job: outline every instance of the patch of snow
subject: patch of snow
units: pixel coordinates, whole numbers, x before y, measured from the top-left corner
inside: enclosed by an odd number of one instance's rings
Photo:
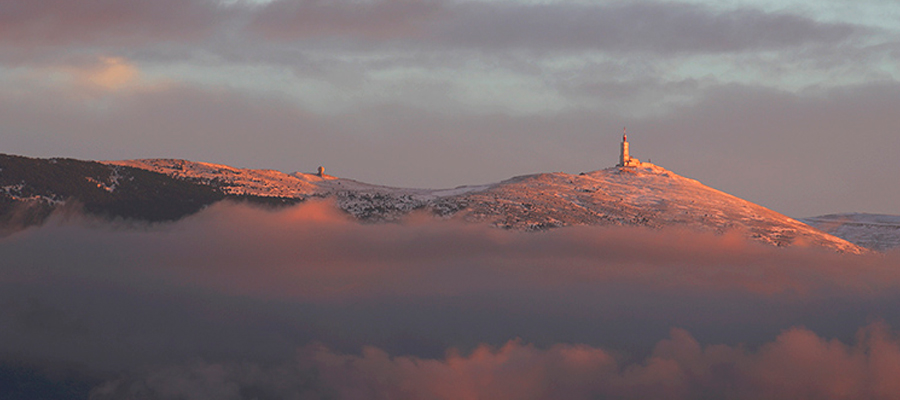
[[[12,185],[8,185],[1,187],[0,187],[7,195],[12,196],[21,196],[21,192],[24,187],[24,183],[20,183],[18,184]]]
[[[121,172],[122,166],[113,166],[112,170],[109,178],[110,184],[105,186],[104,189],[111,193],[115,191],[120,183],[121,176]]]
[[[8,196],[13,199],[18,201],[31,202],[33,201],[46,203],[52,206],[57,206],[66,203],[58,196],[53,194],[25,196],[22,192],[25,187],[25,183],[18,183],[20,184],[2,186],[0,189]]]

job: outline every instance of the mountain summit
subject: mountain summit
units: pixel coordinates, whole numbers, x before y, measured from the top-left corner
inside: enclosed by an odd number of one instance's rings
[[[663,227],[675,226],[717,233],[737,231],[756,241],[778,246],[803,245],[826,247],[840,252],[863,253],[864,249],[771,210],[711,188],[658,166],[631,158],[623,165],[581,174],[547,173],[522,176],[492,184],[435,190],[386,187],[325,175],[324,171],[314,174],[233,168],[223,165],[168,159],[155,159],[97,162],[66,159],[39,159],[0,155],[0,222],[7,230],[40,223],[54,210],[74,204],[90,214],[150,221],[175,220],[198,211],[209,204],[228,199],[273,205],[291,205],[313,198],[333,199],[340,209],[364,222],[398,221],[414,210],[429,212],[440,218],[454,218],[503,228],[529,231],[580,225]]]
[[[578,225],[635,226],[655,228],[679,226],[701,231],[723,232],[736,230],[757,241],[779,246],[802,244],[827,247],[841,252],[859,253],[865,250],[842,239],[826,234],[803,223],[753,203],[719,191],[655,165],[631,159],[630,166],[619,166],[581,174],[549,173],[522,176],[492,184],[438,190],[397,188],[368,184],[321,174],[285,173],[268,170],[246,170],[212,164],[156,159],[111,162],[112,165],[132,167],[157,172],[180,179],[212,185],[231,195],[285,197],[298,200],[310,198],[332,198],[341,209],[358,219],[371,222],[399,220],[414,210],[427,210],[438,216],[484,223],[507,229],[535,230]]]

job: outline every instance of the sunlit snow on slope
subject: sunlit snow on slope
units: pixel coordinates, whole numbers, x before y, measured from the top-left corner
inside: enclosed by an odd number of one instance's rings
[[[398,221],[417,209],[444,218],[457,218],[473,222],[487,223],[500,228],[532,231],[559,227],[585,225],[640,226],[655,228],[678,226],[718,233],[738,231],[755,240],[777,246],[800,245],[822,246],[842,252],[858,253],[864,250],[844,240],[824,233],[805,224],[763,207],[719,191],[650,163],[642,163],[640,167],[611,168],[579,174],[549,173],[521,176],[493,184],[445,189],[418,189],[381,186],[325,175],[234,168],[222,165],[165,159],[121,161],[109,163],[146,169],[218,187],[228,194],[295,198],[304,199],[311,197],[332,198],[339,208],[360,220],[369,222]]]
[[[105,163],[143,169],[161,173],[174,177],[206,184],[217,187],[228,194],[274,197],[305,198],[313,194],[318,187],[312,181],[324,179],[311,174],[291,175],[275,170],[264,170],[242,169],[223,165],[172,159],[145,159],[141,160],[110,161]]]
[[[742,231],[756,240],[779,246],[797,244],[825,246],[839,251],[856,252],[862,251],[849,242],[820,232],[800,222],[763,207],[708,187],[695,180],[683,177],[661,167],[645,163],[639,168],[612,168],[576,175],[562,173],[542,174],[519,177],[502,182],[488,190],[464,196],[468,207],[463,213],[469,218],[491,222],[499,226],[518,229],[540,229],[548,227],[579,225],[633,225],[657,228],[669,226],[684,226],[703,231],[722,233],[733,230]]]

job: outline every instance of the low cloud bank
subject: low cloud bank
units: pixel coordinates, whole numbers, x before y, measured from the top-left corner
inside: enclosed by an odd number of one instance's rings
[[[752,351],[740,346],[701,345],[685,330],[673,329],[669,338],[659,342],[650,356],[639,362],[623,362],[612,351],[584,345],[558,344],[544,350],[518,341],[510,341],[498,349],[482,345],[467,355],[451,350],[442,360],[407,356],[395,357],[377,348],[367,347],[358,355],[336,353],[320,345],[304,347],[293,362],[271,366],[252,364],[194,362],[160,369],[145,374],[108,381],[93,390],[91,399],[146,398],[221,399],[256,398],[431,399],[584,399],[607,398],[636,399],[687,399],[710,398],[747,399],[847,399],[851,398],[890,399],[900,397],[900,385],[895,378],[900,371],[900,340],[882,324],[874,323],[860,330],[852,345],[821,337],[806,329],[796,328],[785,331],[774,340]]]
[[[664,291],[739,292],[768,297],[787,296],[810,297],[841,294],[868,296],[883,294],[900,286],[900,273],[894,267],[897,257],[878,255],[855,257],[838,255],[824,249],[802,247],[778,248],[747,242],[739,232],[720,236],[676,229],[654,230],[639,228],[572,227],[541,233],[524,233],[453,221],[437,221],[425,216],[414,216],[404,224],[362,225],[349,220],[328,202],[312,203],[279,211],[222,203],[177,224],[135,229],[80,218],[26,231],[5,240],[1,251],[10,262],[7,277],[35,281],[66,276],[91,276],[102,274],[107,282],[148,286],[161,285],[194,286],[231,294],[276,299],[324,301],[401,296],[457,295],[512,289],[547,291],[588,284],[627,283]]]
[[[700,393],[754,393],[774,399],[784,393],[879,393],[894,390],[875,378],[877,371],[898,364],[891,354],[897,343],[886,326],[900,324],[898,254],[850,256],[813,248],[775,248],[745,241],[738,234],[718,236],[676,230],[576,227],[537,233],[515,232],[418,215],[401,224],[363,225],[350,220],[325,201],[275,211],[224,202],[177,223],[146,226],[69,216],[0,239],[0,367],[22,362],[47,370],[76,369],[91,377],[95,395],[115,398],[142,389],[159,397],[207,398],[265,398],[272,393],[327,390],[344,398],[377,398],[391,393],[452,398],[476,393],[483,397],[575,397],[599,394],[626,397],[652,396],[664,389],[689,399]],[[870,365],[871,374],[856,376],[856,365]],[[194,395],[172,389],[176,380]]]

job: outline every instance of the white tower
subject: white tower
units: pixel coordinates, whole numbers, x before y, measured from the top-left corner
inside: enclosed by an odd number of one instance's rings
[[[636,158],[631,157],[629,153],[629,144],[627,141],[627,132],[623,127],[623,140],[621,144],[620,149],[619,164],[616,166],[623,167],[629,167],[640,166],[641,162]]]

